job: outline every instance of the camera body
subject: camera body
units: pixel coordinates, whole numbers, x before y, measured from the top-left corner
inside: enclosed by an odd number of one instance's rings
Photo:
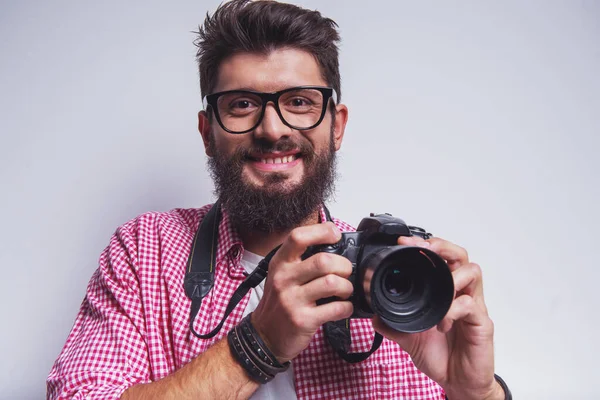
[[[342,238],[336,243],[309,247],[303,256],[304,260],[320,251],[339,255],[348,259],[352,264],[352,273],[349,278],[354,288],[353,293],[349,299],[354,307],[352,318],[368,318],[378,314],[386,324],[396,330],[409,333],[424,331],[436,325],[446,314],[454,297],[454,287],[452,275],[446,262],[433,251],[419,247],[398,245],[398,238],[402,236],[419,236],[426,240],[433,236],[420,227],[408,225],[402,220],[384,212],[384,214],[371,214],[360,222],[356,232],[342,232]],[[322,303],[336,300],[336,298],[327,298],[320,301]]]

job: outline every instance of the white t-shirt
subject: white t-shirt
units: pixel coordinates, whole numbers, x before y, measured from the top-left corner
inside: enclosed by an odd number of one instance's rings
[[[271,400],[288,399],[293,400],[298,399],[295,392],[294,381],[293,364],[284,372],[277,374],[273,380],[260,386],[256,392],[251,396],[250,400]],[[263,294],[265,281],[263,280],[258,286],[251,291],[251,296],[242,316],[245,316],[254,310],[257,306]],[[256,267],[263,257],[245,250],[240,262],[247,273],[251,273]]]

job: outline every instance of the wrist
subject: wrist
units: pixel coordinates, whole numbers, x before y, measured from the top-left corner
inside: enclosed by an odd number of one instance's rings
[[[280,363],[266,345],[252,324],[250,319],[253,313],[243,318],[241,322],[230,330],[228,334],[228,342],[232,355],[244,369],[250,378],[255,381],[262,384],[266,383],[272,380],[277,373],[284,372],[289,366],[291,362]]]
[[[482,399],[486,400],[504,400],[507,398],[503,388],[502,387],[496,379],[495,378],[493,387],[491,391],[489,392],[491,393]]]
[[[446,400],[462,399],[475,400],[512,400],[512,395],[505,382],[498,375],[494,375],[494,380],[492,386],[486,391],[478,393],[480,394],[468,393],[464,393],[464,389],[454,390],[449,388],[445,389],[446,395]]]

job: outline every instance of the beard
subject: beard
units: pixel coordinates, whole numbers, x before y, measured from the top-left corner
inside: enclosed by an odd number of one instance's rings
[[[332,125],[329,147],[321,154],[316,154],[311,143],[303,137],[296,141],[289,138],[282,139],[274,143],[259,139],[254,141],[250,148],[238,147],[232,156],[221,155],[217,150],[212,132],[209,148],[214,156],[208,158],[207,164],[215,186],[215,194],[221,201],[223,207],[227,212],[235,228],[266,233],[283,232],[290,230],[305,223],[334,192],[334,181],[336,177],[336,153],[334,145]],[[298,150],[304,164],[304,173],[300,182],[294,185],[286,181],[288,175],[284,173],[271,172],[263,179],[264,185],[259,187],[243,179],[243,165],[250,160],[250,154]]]

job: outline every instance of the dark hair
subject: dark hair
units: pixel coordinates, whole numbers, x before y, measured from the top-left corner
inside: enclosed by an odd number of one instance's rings
[[[341,96],[341,80],[339,70],[337,41],[341,40],[336,29],[337,25],[333,20],[324,17],[317,11],[307,10],[294,5],[268,0],[233,0],[219,6],[211,18],[208,12],[203,26],[199,27],[195,44],[198,48],[196,57],[199,67],[201,96],[212,93],[216,83],[219,66],[223,60],[236,53],[245,52],[266,54],[279,48],[290,47],[307,51],[313,55],[320,67],[325,81],[334,88],[338,96],[338,103]]]

